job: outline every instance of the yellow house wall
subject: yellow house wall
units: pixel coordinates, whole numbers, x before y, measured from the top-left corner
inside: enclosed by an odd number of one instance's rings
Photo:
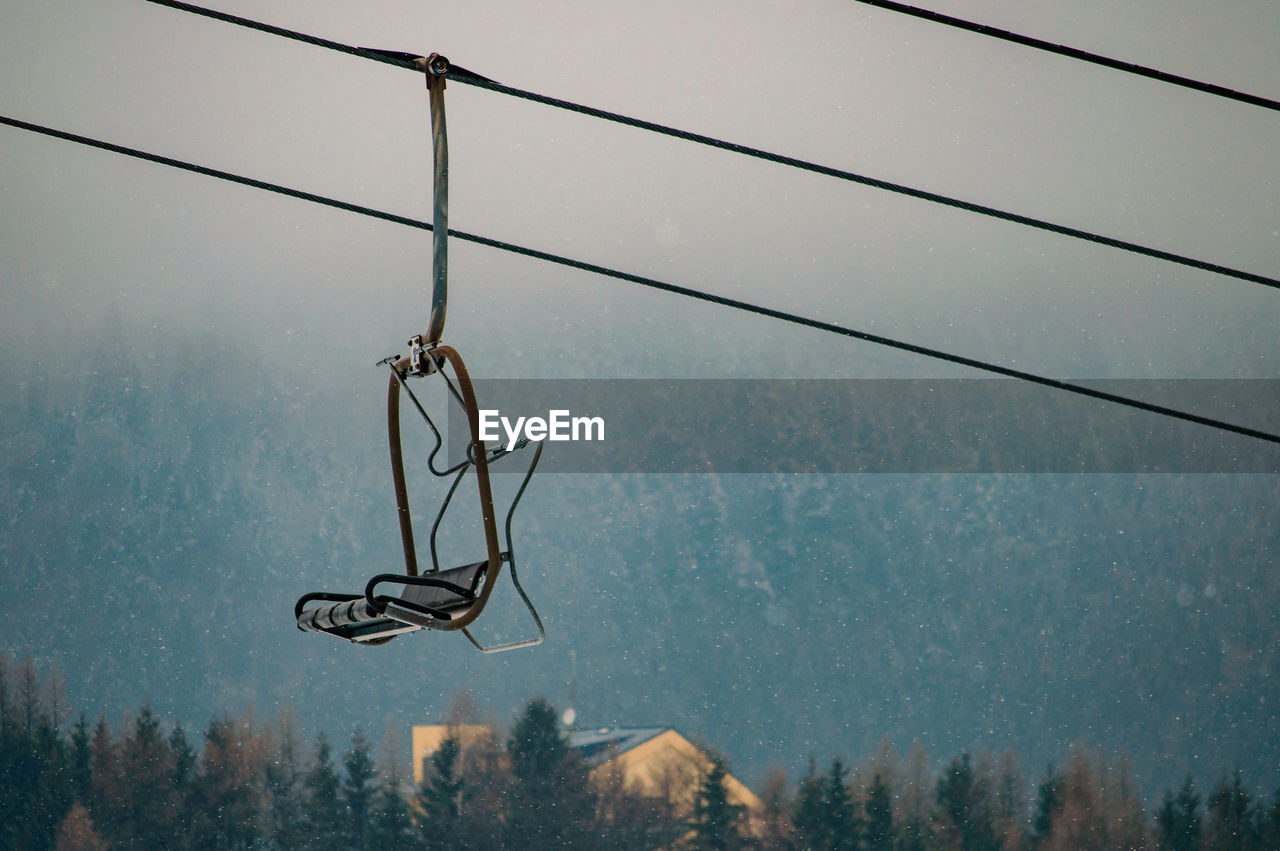
[[[434,753],[451,733],[459,740],[459,744],[464,748],[492,735],[492,728],[487,725],[426,725],[413,727],[411,743],[415,784],[420,785],[424,779],[424,761]]]
[[[595,772],[620,772],[624,787],[630,791],[650,796],[666,794],[672,795],[677,806],[692,809],[701,781],[711,767],[711,761],[703,752],[674,730],[668,730],[596,767]],[[760,800],[751,790],[731,775],[726,775],[725,784],[729,802],[757,813],[762,807]]]

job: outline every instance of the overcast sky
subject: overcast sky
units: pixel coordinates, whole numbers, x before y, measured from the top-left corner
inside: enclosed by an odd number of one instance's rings
[[[844,0],[796,3],[619,3],[219,2],[214,7],[351,44],[445,54],[458,64],[512,85],[1267,275],[1280,269],[1280,117],[1272,112],[1049,55]],[[717,151],[455,84],[447,89],[452,171],[451,225],[469,231],[1057,377],[1278,377],[1280,299],[1267,288]],[[0,128],[4,334],[52,357],[50,342],[104,314],[234,335],[277,355],[305,337],[325,340],[335,363],[359,365],[392,350],[426,321],[428,234],[6,128]],[[135,0],[0,2],[0,113],[418,218],[430,218],[430,163],[426,93],[411,73]],[[474,246],[454,246],[447,336],[484,376],[955,375],[943,365]],[[1280,9],[1259,2],[936,2],[933,9],[1246,91],[1276,98]]]

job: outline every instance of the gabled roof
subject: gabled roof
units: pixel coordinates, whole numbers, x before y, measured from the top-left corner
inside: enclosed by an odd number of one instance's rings
[[[568,745],[580,753],[588,764],[594,766],[620,755],[656,737],[670,728],[662,727],[644,727],[642,728],[602,728],[594,730],[576,730],[567,732]]]

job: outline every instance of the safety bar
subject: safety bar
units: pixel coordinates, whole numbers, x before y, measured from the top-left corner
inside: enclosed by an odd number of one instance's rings
[[[537,612],[519,580],[512,540],[511,526],[515,511],[530,481],[541,455],[544,443],[538,442],[534,456],[518,490],[508,510],[505,522],[505,533],[507,548],[503,555],[507,562],[512,583],[531,616],[537,632],[537,637],[498,645],[488,646],[481,644],[466,628],[462,632],[475,647],[485,653],[497,653],[541,644],[545,639],[545,628]]]

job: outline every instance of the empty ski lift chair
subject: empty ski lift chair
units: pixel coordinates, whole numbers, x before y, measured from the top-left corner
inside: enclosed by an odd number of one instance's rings
[[[401,634],[421,630],[460,631],[482,652],[497,652],[540,644],[546,637],[542,622],[519,581],[511,535],[512,518],[542,454],[541,442],[533,451],[531,462],[505,516],[505,549],[500,547],[488,465],[527,446],[527,439],[510,450],[487,450],[479,434],[479,410],[468,371],[456,349],[440,344],[447,299],[447,153],[443,93],[449,62],[436,54],[426,57],[384,52],[396,58],[410,60],[425,70],[430,99],[434,156],[433,295],[428,332],[410,339],[411,356],[385,359],[391,370],[387,401],[389,447],[405,564],[404,574],[380,573],[369,579],[362,593],[309,592],[296,601],[294,615],[300,630],[326,633],[359,644],[382,644]],[[454,477],[430,531],[431,570],[419,572],[405,476],[400,431],[400,390],[405,390],[435,438],[435,444],[428,457],[428,469],[439,478]],[[484,543],[483,560],[441,570],[436,547],[437,533],[448,506],[466,474],[473,469],[478,490]],[[469,431],[467,457],[447,469],[438,469],[435,460],[444,442],[440,432],[408,384],[409,379],[437,374],[465,413]],[[484,646],[468,630],[484,611],[506,563],[512,583],[535,624],[536,637],[495,646]]]

